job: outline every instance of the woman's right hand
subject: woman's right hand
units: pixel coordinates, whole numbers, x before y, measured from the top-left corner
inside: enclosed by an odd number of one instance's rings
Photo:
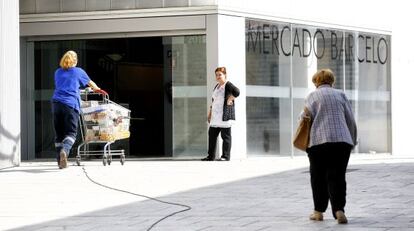
[[[210,123],[211,119],[211,110],[209,110],[208,116],[207,120],[208,118],[208,123]]]
[[[99,88],[98,89],[94,89],[94,93],[95,92],[99,93],[103,95],[107,95],[109,94],[105,91]]]

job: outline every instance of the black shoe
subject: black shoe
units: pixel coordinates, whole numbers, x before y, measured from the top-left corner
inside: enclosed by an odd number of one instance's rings
[[[216,160],[218,161],[229,161],[230,159],[222,157],[219,159]]]
[[[201,159],[201,161],[212,161],[215,160],[209,157],[204,157],[206,158]]]

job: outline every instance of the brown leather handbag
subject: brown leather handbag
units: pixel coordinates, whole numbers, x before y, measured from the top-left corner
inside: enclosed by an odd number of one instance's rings
[[[301,119],[297,128],[296,133],[294,137],[293,142],[294,147],[300,150],[304,151],[308,148],[310,136],[311,122],[312,124],[311,117],[309,112],[306,107],[304,110],[305,114]]]

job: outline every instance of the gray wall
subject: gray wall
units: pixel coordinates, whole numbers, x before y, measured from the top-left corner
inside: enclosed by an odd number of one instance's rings
[[[19,6],[17,1],[4,0],[0,0],[0,169],[3,168],[19,164],[20,158],[20,96],[19,55]]]
[[[137,9],[152,8],[175,7],[203,6],[210,5],[216,5],[216,0],[20,0],[20,14],[27,14],[49,13],[68,12],[96,11],[109,10],[114,10]]]

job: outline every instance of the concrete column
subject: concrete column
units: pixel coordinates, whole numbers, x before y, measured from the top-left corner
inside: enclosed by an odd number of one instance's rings
[[[240,96],[236,100],[236,122],[232,128],[232,145],[231,156],[232,160],[246,158],[246,84],[245,34],[245,18],[216,14],[207,16],[207,72],[207,103],[206,114],[211,103],[212,91],[216,83],[214,71],[217,66],[225,66],[227,69],[227,78],[239,88],[241,92]]]
[[[20,77],[19,68],[20,64],[19,57],[19,1],[0,0],[0,169],[3,168],[18,165],[20,161],[21,140],[20,136],[21,132],[20,125]]]

